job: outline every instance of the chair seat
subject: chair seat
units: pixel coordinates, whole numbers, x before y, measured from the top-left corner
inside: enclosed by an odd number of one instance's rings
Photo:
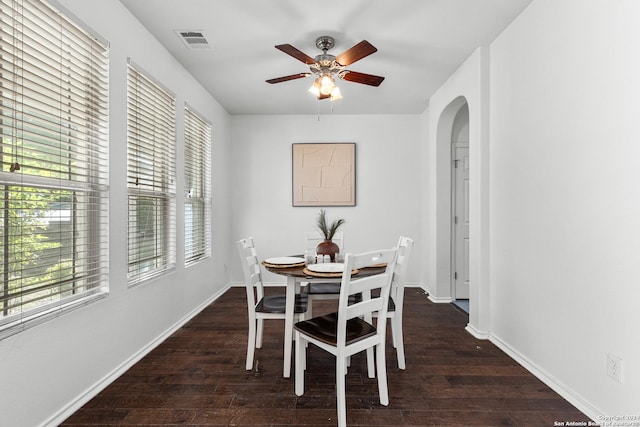
[[[274,296],[265,296],[259,301],[255,308],[256,312],[269,313],[285,313],[286,305],[286,295],[276,295]],[[307,306],[308,298],[304,295],[296,294],[294,309],[294,313],[303,313],[307,311]]]
[[[309,283],[305,288],[307,294],[312,295],[340,294],[340,283]]]
[[[311,337],[330,345],[337,345],[337,327],[338,313],[336,312],[299,322],[294,325],[295,329]],[[346,344],[348,345],[371,336],[376,335],[376,328],[367,322],[359,318],[354,318],[347,321],[346,330]]]

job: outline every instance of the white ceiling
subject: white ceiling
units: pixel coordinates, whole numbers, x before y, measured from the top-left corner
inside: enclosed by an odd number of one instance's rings
[[[275,84],[267,84],[264,80],[309,71],[305,64],[274,48],[277,44],[290,44],[313,58],[322,52],[315,46],[315,39],[323,34],[334,37],[337,45],[328,52],[336,56],[362,40],[367,40],[377,48],[377,52],[347,67],[351,70],[386,77],[379,87],[338,80],[344,99],[333,103],[333,114],[421,114],[428,106],[428,99],[478,46],[489,44],[532,0],[327,0],[320,2],[310,2],[298,0],[120,0],[165,47],[222,105],[231,114],[313,114],[331,111],[331,100],[317,101],[307,90],[313,81],[311,77]],[[197,30],[203,32],[210,45],[208,49],[189,49],[175,30]]]

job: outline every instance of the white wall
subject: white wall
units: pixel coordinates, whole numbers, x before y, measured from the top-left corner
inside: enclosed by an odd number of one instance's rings
[[[400,234],[412,237],[417,243],[413,252],[407,279],[409,283],[421,283],[422,246],[418,243],[421,237],[421,172],[425,166],[421,163],[423,118],[419,115],[363,115],[345,116],[327,114],[320,116],[320,122],[317,116],[233,116],[233,158],[234,170],[232,174],[233,240],[252,235],[256,241],[259,256],[263,258],[298,253],[304,251],[304,232],[315,230],[315,220],[320,209],[315,207],[292,207],[291,192],[292,180],[292,143],[317,142],[356,142],[356,207],[329,207],[326,212],[329,219],[344,218],[345,248],[347,252],[357,252],[395,245]],[[231,279],[240,283],[242,276],[239,261],[234,258]],[[285,278],[267,273],[264,281],[283,282]]]
[[[231,246],[228,178],[230,149],[230,122],[228,114],[203,89],[148,33],[117,0],[88,1],[84,0],[63,0],[61,4],[110,42],[110,294],[107,298],[46,323],[0,341],[0,425],[21,427],[47,424],[56,425],[88,398],[146,350],[225,287],[230,279],[225,271]],[[166,278],[128,289],[126,283],[126,182],[126,72],[127,56],[131,58],[177,95],[178,189],[182,188],[183,109],[185,101],[213,123],[213,164],[214,210],[212,232],[215,239],[213,258],[185,270],[182,251],[178,250],[178,270]],[[178,190],[178,249],[183,241],[182,192]]]
[[[535,0],[491,46],[491,313],[491,333],[503,345],[526,358],[530,366],[573,395],[572,399],[591,414],[640,415],[640,340],[638,334],[640,227],[640,119],[638,113],[640,77],[640,2],[633,0]],[[609,351],[623,359],[623,383],[617,382],[606,376],[606,362]]]

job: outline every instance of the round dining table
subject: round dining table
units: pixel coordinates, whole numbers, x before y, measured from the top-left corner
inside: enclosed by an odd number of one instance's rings
[[[286,277],[286,297],[285,320],[284,347],[284,355],[283,376],[289,379],[291,371],[291,361],[293,334],[294,309],[295,295],[300,292],[300,282],[342,283],[342,275],[337,273],[331,274],[315,273],[308,270],[306,265],[302,264],[293,266],[278,266],[264,262],[262,264],[268,272]],[[365,277],[383,273],[387,267],[378,265],[359,269],[354,275],[358,277]],[[303,257],[298,254],[293,257]]]

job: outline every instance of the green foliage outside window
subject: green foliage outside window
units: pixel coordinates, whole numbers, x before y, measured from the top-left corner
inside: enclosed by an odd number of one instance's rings
[[[53,301],[73,291],[73,284],[63,285],[74,276],[74,257],[73,192],[66,190],[57,190],[39,187],[4,184],[0,186],[1,195],[0,224],[0,278],[2,285],[0,292],[0,309],[4,315],[10,315],[13,307],[22,305],[23,309],[33,305],[40,305],[44,301]],[[48,178],[52,175],[60,175],[61,171],[51,171],[50,166],[52,162],[46,159],[52,154],[38,152],[34,150],[29,152],[29,158],[15,173],[24,173]],[[8,171],[14,162],[6,160],[14,157],[6,148],[12,146],[3,141],[3,171]],[[60,286],[52,287],[54,283],[60,283]]]

